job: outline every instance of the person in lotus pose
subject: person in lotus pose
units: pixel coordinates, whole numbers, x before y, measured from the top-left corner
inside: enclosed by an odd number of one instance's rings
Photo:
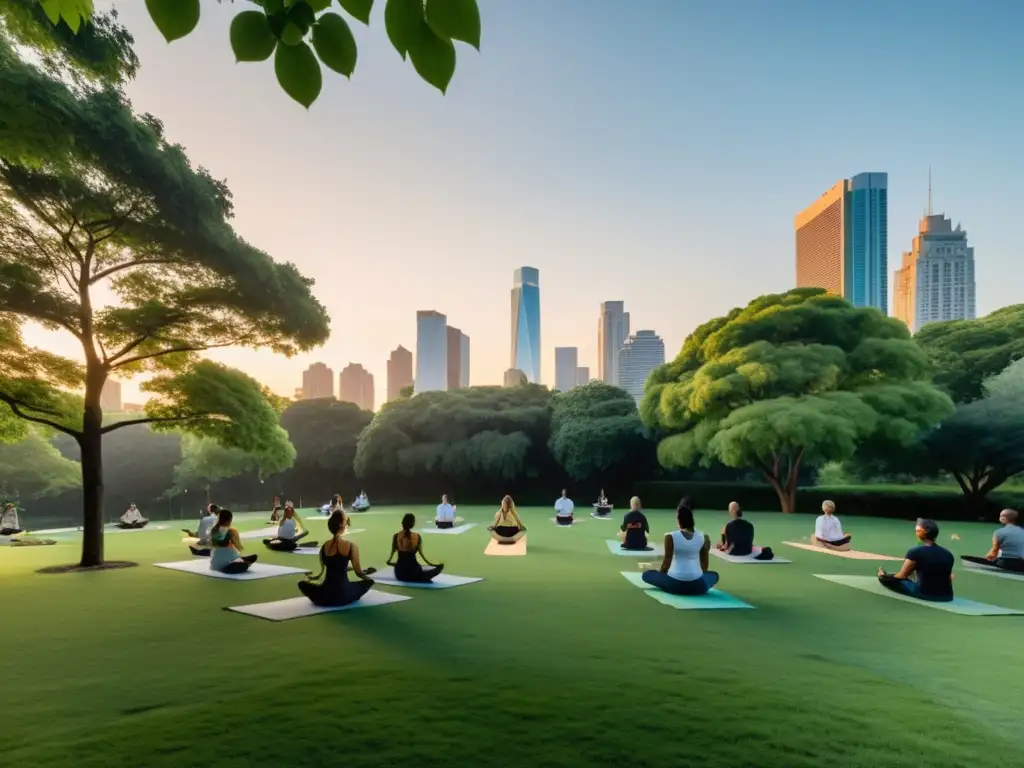
[[[939,533],[939,527],[934,521],[926,519],[918,519],[914,532],[920,544],[912,548],[906,553],[904,562],[898,573],[890,574],[880,567],[878,571],[878,579],[881,584],[892,591],[911,597],[936,602],[950,602],[954,599],[952,580],[952,575],[955,559],[952,553],[936,543]]]
[[[291,552],[298,548],[300,540],[307,536],[308,532],[291,502],[287,502],[285,506],[282,520],[278,528],[277,536],[272,539],[264,539],[265,546],[274,551]],[[307,545],[313,547],[317,546],[317,542],[312,542]]]
[[[624,517],[619,534],[622,548],[627,550],[646,551],[653,549],[648,545],[647,536],[650,531],[649,523],[642,510],[640,497],[635,496],[630,499],[630,510]]]
[[[332,513],[327,525],[332,537],[320,550],[321,571],[318,575],[298,584],[299,591],[315,605],[325,607],[340,607],[360,600],[372,587],[374,583],[370,576],[375,572],[374,568],[362,569],[357,545],[343,538],[347,525],[347,516],[343,511],[337,510]],[[353,582],[348,580],[349,565],[359,580]]]
[[[17,506],[12,502],[7,502],[4,506],[0,519],[0,535],[5,536],[11,536],[24,532],[20,524]]]
[[[233,514],[229,509],[219,509],[217,521],[211,530],[211,544],[210,569],[230,574],[238,574],[246,572],[257,559],[257,555],[244,556],[240,554],[244,549],[237,530],[232,527]]]
[[[126,511],[120,518],[117,526],[122,529],[137,529],[145,527],[148,524],[149,520],[143,517],[133,502]]]
[[[364,512],[369,510],[371,506],[365,491],[361,491],[353,503],[352,507],[353,511]]]
[[[604,489],[601,489],[598,500],[594,505],[594,512],[595,516],[604,517],[608,516],[612,510],[612,506],[606,497]]]
[[[696,529],[692,510],[681,502],[677,510],[678,530],[666,535],[664,540],[665,554],[660,570],[643,571],[642,578],[645,583],[669,593],[679,595],[704,595],[719,582],[719,573],[709,570],[708,560],[711,544],[710,537]]]
[[[414,533],[415,515],[408,513],[403,516],[401,524],[402,529],[393,536],[391,553],[386,564],[394,567],[395,578],[400,581],[416,583],[426,583],[430,581],[443,571],[444,565],[431,563],[423,553],[422,538],[419,533]],[[426,569],[417,561],[417,554],[430,568]]]
[[[572,525],[574,521],[574,503],[567,495],[567,489],[563,489],[561,497],[557,499],[554,505],[556,512],[556,516],[555,521],[560,525]]]
[[[743,519],[739,502],[730,502],[728,509],[730,520],[723,529],[720,542],[717,546],[717,550],[736,556],[747,556],[753,553],[754,527],[749,521]]]
[[[519,541],[526,534],[526,529],[518,515],[512,497],[506,494],[502,499],[499,511],[495,515],[494,523],[488,529],[492,534],[493,538],[500,544],[510,545]]]
[[[456,507],[449,503],[447,494],[442,495],[441,502],[436,508],[435,517],[435,526],[439,529],[450,529],[454,527],[456,518]]]
[[[962,555],[961,559],[965,561],[989,566],[1017,573],[1024,573],[1024,529],[1018,524],[1019,518],[1017,510],[1011,509],[1005,509],[1000,513],[999,520],[1004,526],[994,533],[991,550],[983,557]]]
[[[199,522],[198,528],[194,532],[187,529],[181,529],[188,536],[197,539],[196,544],[190,544],[189,548],[194,556],[211,556],[211,532],[218,519],[219,506],[211,503],[207,507]]]
[[[835,505],[833,501],[827,499],[822,505],[823,514],[816,519],[815,526],[815,532],[812,538],[812,543],[825,548],[843,551],[850,550],[851,534],[844,534],[839,518],[835,516]]]

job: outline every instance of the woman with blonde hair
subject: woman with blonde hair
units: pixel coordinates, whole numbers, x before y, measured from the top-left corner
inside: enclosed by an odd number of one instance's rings
[[[515,544],[525,535],[526,529],[518,515],[512,497],[506,494],[502,499],[500,508],[496,514],[494,522],[488,529],[492,534],[493,538],[500,544]]]

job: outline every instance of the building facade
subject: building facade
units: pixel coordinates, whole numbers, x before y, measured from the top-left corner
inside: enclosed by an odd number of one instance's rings
[[[302,399],[313,399],[334,397],[334,373],[332,369],[322,362],[312,363],[302,374]]]
[[[415,393],[430,391],[446,391],[448,383],[447,317],[433,310],[417,311],[417,339],[414,389]]]
[[[618,380],[618,355],[630,332],[630,314],[624,310],[624,301],[610,301],[601,303],[598,327],[598,366],[597,379],[616,387]]]
[[[469,337],[459,329],[448,325],[446,329],[447,361],[446,365],[447,375],[447,389],[452,390],[469,386]]]
[[[584,366],[582,367],[578,367],[576,371],[576,386],[584,386],[590,382],[590,371],[589,367]]]
[[[400,398],[403,389],[413,386],[414,382],[413,371],[413,356],[411,351],[400,345],[391,352],[387,364],[387,402],[393,401]]]
[[[514,271],[514,283],[511,293],[511,343],[510,368],[522,371],[531,383],[541,383],[541,354],[539,270],[531,267],[522,267]]]
[[[655,368],[665,363],[665,349],[663,340],[652,330],[641,330],[628,339],[619,351],[618,362],[618,386],[633,396],[637,403],[641,400],[647,378]]]
[[[578,384],[577,372],[578,368],[578,347],[556,347],[554,351],[555,357],[555,389],[562,392],[568,391]]]
[[[888,200],[887,173],[860,173],[834,185],[810,206],[795,217],[796,287],[819,287],[848,300],[856,306],[876,308],[888,313],[888,225]]]
[[[916,332],[929,323],[963,319],[976,319],[976,310],[974,249],[968,245],[967,234],[958,223],[955,230],[950,219],[939,214],[923,216],[910,252],[903,252],[901,266],[895,273],[893,315],[905,323],[912,332]]]
[[[526,375],[522,370],[511,368],[504,372],[503,379],[503,387],[514,387],[527,385],[528,381]]]
[[[114,413],[122,411],[122,390],[121,383],[114,379],[108,377],[101,391],[100,398],[100,407],[105,412]]]
[[[470,337],[464,333],[461,336],[461,340],[460,350],[461,354],[460,361],[460,388],[466,388],[470,386]]]
[[[352,402],[364,410],[374,411],[374,376],[359,363],[350,363],[339,373],[339,390],[338,399],[343,402]]]

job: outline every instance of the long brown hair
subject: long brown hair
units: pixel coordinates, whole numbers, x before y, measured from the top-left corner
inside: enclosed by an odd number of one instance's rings
[[[402,529],[401,533],[411,545],[412,541],[412,530],[415,525],[415,516],[411,513],[406,513],[403,517],[401,523]]]

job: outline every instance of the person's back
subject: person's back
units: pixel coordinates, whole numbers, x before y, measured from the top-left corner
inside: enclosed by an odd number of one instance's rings
[[[348,582],[348,574],[352,543],[343,539],[332,539],[324,544],[320,552],[320,557],[324,570],[324,584],[335,586]]]
[[[999,547],[998,557],[1013,560],[1024,559],[1024,528],[1016,524],[1008,524],[995,532],[994,537]]]
[[[700,555],[705,543],[706,536],[696,529],[690,538],[680,529],[671,533],[673,548],[673,557],[667,575],[672,578],[682,582],[690,582],[701,578],[703,574],[700,559]]]
[[[737,518],[728,522],[725,527],[726,545],[733,547],[729,553],[736,556],[746,556],[752,554],[755,533],[753,524],[742,518]]]
[[[211,535],[211,557],[210,566],[212,570],[222,570],[239,558],[239,551],[234,547],[232,529],[226,525],[215,528]]]
[[[621,547],[628,549],[647,549],[647,534],[650,530],[648,521],[641,509],[632,509],[624,516],[621,530],[625,533]]]
[[[444,502],[437,506],[436,511],[435,519],[440,522],[454,522],[455,518],[455,509],[450,503]]]
[[[217,520],[216,514],[208,514],[201,518],[197,532],[197,538],[200,544],[206,546],[210,546],[210,537],[212,529]]]
[[[909,550],[906,555],[906,560],[914,561],[917,586],[922,599],[937,601],[949,601],[953,599],[952,573],[955,559],[951,552],[938,544],[921,544]]]

